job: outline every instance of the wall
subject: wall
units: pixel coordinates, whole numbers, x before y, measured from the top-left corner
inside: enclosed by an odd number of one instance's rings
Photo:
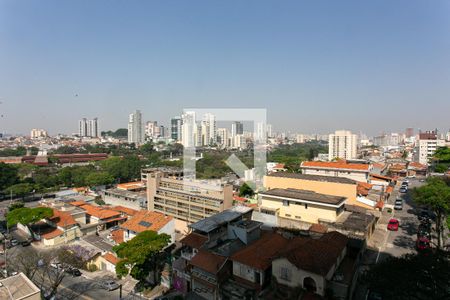
[[[244,279],[251,282],[261,285],[264,281],[264,273],[256,270],[246,265],[233,261],[233,275]],[[260,278],[259,282],[256,282],[256,276],[255,272],[257,272],[260,274]]]
[[[325,292],[326,286],[326,282],[324,278],[320,275],[309,272],[302,270],[297,269],[297,267],[291,264],[287,259],[283,258],[278,258],[280,259],[275,259],[272,263],[272,273],[276,278],[278,283],[291,287],[303,287],[303,282],[306,277],[310,277],[315,280],[317,291],[316,289],[316,293],[323,296]],[[286,280],[281,278],[282,271],[280,270],[283,268],[287,268],[290,272],[290,280]]]
[[[282,200],[277,200],[262,196],[262,207],[266,207],[275,209],[279,209],[279,216],[305,222],[314,223],[318,223],[319,219],[323,219],[331,221],[336,221],[337,217],[336,208],[320,206],[312,204],[308,204],[306,209],[305,204],[301,203],[295,203],[291,201],[290,202],[289,206],[284,206]]]
[[[174,243],[175,241],[175,219],[173,219],[169,222],[163,227],[158,231],[158,234],[160,234],[164,233],[169,235],[170,237],[171,235],[171,243]]]

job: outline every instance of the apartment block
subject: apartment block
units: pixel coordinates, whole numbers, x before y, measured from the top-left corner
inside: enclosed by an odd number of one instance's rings
[[[438,138],[437,130],[433,131],[428,131],[424,133],[419,133],[418,149],[417,154],[418,152],[418,162],[425,165],[428,165],[430,159],[434,154],[439,147],[445,146],[445,140]]]
[[[343,130],[339,130],[332,134],[329,135],[329,159],[330,161],[336,158],[347,159],[355,159],[357,154],[357,135],[353,134],[349,131]]]
[[[179,231],[187,231],[187,225],[201,220],[221,212],[226,209],[231,208],[233,199],[233,194],[232,185],[226,184],[211,185],[198,181],[172,177],[169,173],[158,170],[146,174],[147,180],[147,190],[148,210],[162,213],[167,215],[172,216],[176,219],[176,226]]]

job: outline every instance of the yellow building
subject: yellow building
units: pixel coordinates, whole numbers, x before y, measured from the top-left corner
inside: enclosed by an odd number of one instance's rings
[[[344,197],[348,199],[348,204],[350,204],[356,200],[357,192],[357,182],[348,178],[301,174],[297,173],[279,172],[264,177],[264,186],[267,190],[275,188],[280,188],[285,189],[290,188],[306,190],[312,191],[323,194]]]
[[[335,222],[344,211],[344,206],[347,199],[344,197],[321,194],[311,191],[289,188],[285,189],[275,188],[259,194],[261,202],[260,211],[266,214],[270,214],[275,215],[280,218],[288,219],[299,222],[312,223],[320,223],[318,221]]]

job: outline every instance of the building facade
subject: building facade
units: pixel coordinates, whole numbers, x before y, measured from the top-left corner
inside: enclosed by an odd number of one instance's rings
[[[211,216],[231,207],[233,199],[233,193],[232,186],[227,184],[216,186],[207,185],[194,181],[170,177],[163,171],[156,170],[155,172],[146,174],[147,178],[147,190],[148,210],[162,213],[173,217],[178,220],[179,228],[184,229],[187,224],[199,221],[207,217]]]
[[[339,130],[332,134],[329,135],[329,159],[330,161],[336,158],[347,159],[355,159],[357,155],[357,135],[352,133],[351,131]]]
[[[419,133],[418,149],[417,154],[418,152],[418,162],[425,165],[429,165],[430,159],[434,154],[439,147],[445,146],[445,140],[438,138],[437,130],[433,131],[428,131],[424,133]]]
[[[142,115],[140,111],[136,110],[135,112],[129,115],[128,130],[128,143],[142,144],[144,141],[144,130],[142,120]]]

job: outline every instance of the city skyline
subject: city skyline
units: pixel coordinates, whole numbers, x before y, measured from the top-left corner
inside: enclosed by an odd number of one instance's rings
[[[21,2],[5,1],[0,4],[0,38],[3,46],[0,50],[0,113],[0,131],[10,133],[27,133],[32,127],[46,128],[51,134],[77,132],[73,125],[83,115],[96,115],[102,122],[102,131],[126,126],[127,119],[124,111],[140,109],[148,120],[158,120],[169,127],[170,118],[189,107],[246,108],[267,108],[269,122],[279,131],[331,133],[338,128],[375,135],[383,131],[400,131],[407,127],[448,130],[447,112],[450,108],[449,94],[450,60],[449,2],[437,1],[430,5],[421,1],[410,1],[407,6],[400,2],[382,1],[362,5],[356,1],[317,3],[286,2],[275,6],[268,2],[227,2],[218,6],[201,1],[196,5],[179,2],[174,6],[160,2],[108,6],[103,0],[87,4],[80,2],[65,3],[38,1]],[[434,109],[431,115],[422,114],[424,105]],[[367,105],[378,113],[369,113]],[[127,22],[117,22],[124,17]]]

